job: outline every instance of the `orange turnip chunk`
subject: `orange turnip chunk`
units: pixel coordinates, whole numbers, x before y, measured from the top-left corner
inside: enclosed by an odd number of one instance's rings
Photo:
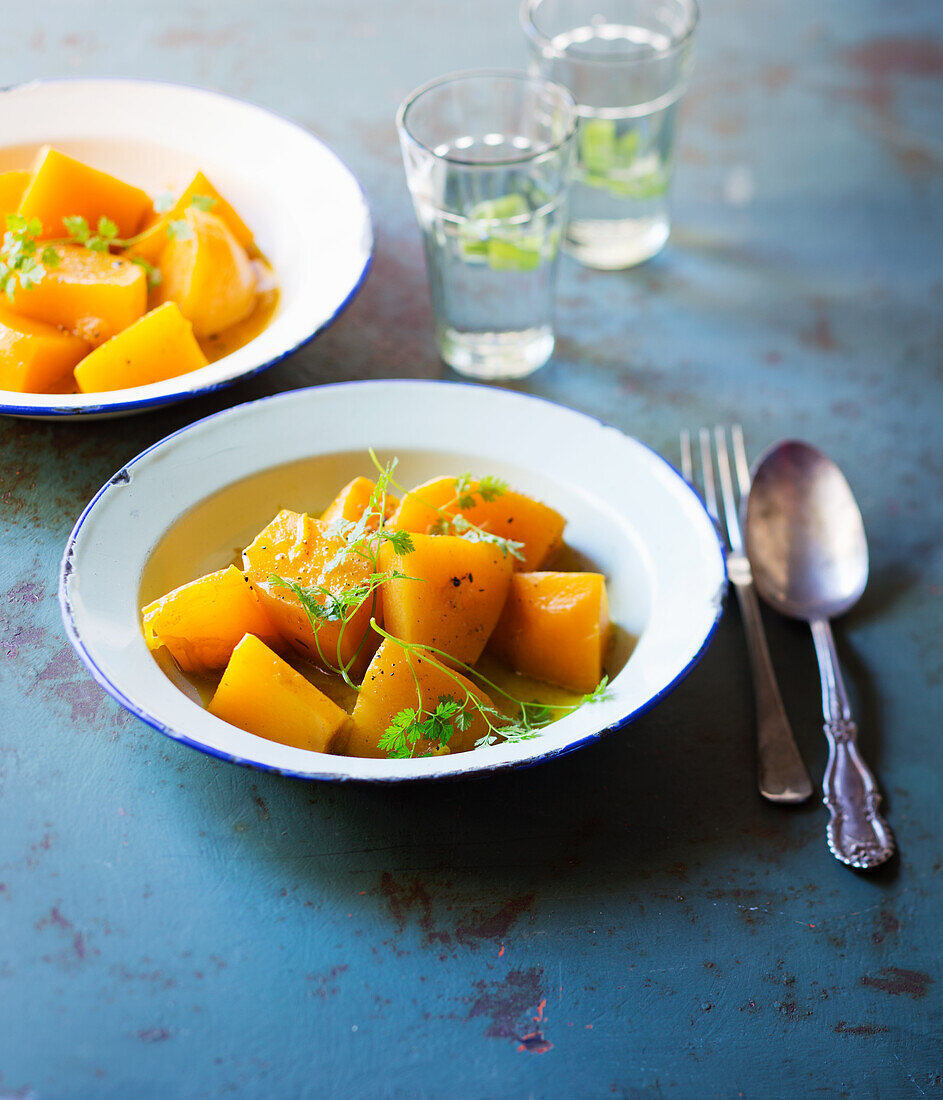
[[[329,752],[336,737],[348,719],[348,714],[255,636],[247,634],[235,648],[208,709],[215,716],[253,734],[291,746],[321,752]]]
[[[18,213],[28,219],[38,218],[42,223],[44,237],[61,237],[67,235],[62,218],[73,216],[83,216],[93,233],[101,217],[106,217],[116,224],[118,238],[130,238],[136,233],[152,203],[151,198],[142,190],[46,146],[39,153],[33,176],[20,201]]]
[[[160,256],[162,279],[155,292],[155,300],[159,302],[174,301],[192,325],[197,338],[209,337],[245,319],[256,306],[256,274],[248,255],[222,219],[192,206],[185,215],[189,236],[172,238]]]
[[[389,542],[382,545],[380,553],[381,572],[400,572],[406,577],[387,581],[383,588],[385,626],[389,633],[406,642],[432,646],[467,664],[473,664],[481,654],[503,607],[512,573],[512,558],[495,545],[487,542],[473,542],[460,537],[413,534],[413,551],[402,555],[396,554]]]
[[[543,564],[560,543],[566,520],[561,515],[544,504],[516,492],[507,491],[492,500],[483,500],[477,493],[479,482],[472,481],[467,492],[475,498],[472,507],[458,507],[455,478],[438,478],[418,486],[407,494],[389,522],[389,526],[419,533],[428,533],[441,518],[438,509],[443,509],[448,516],[461,514],[471,523],[501,537],[523,543],[523,560],[515,559],[514,568],[519,571],[532,571]]]
[[[340,520],[358,523],[369,506],[376,484],[368,478],[358,477],[345,485],[321,516],[322,522],[330,524]],[[392,515],[399,503],[396,497],[386,494],[384,501],[384,518],[388,518]],[[377,525],[372,523],[373,528]]]
[[[429,712],[433,711],[442,697],[448,697],[460,704],[471,721],[465,731],[456,729],[446,745],[451,752],[469,751],[489,730],[477,707],[467,702],[469,696],[488,708],[494,706],[490,698],[463,675],[440,666],[431,658],[408,652],[396,642],[387,639],[381,645],[366,672],[351,719],[346,751],[349,756],[384,758],[389,754],[378,747],[380,739],[398,713],[407,708]],[[421,740],[412,751],[414,756],[426,755],[437,746]]]
[[[55,246],[60,261],[57,266],[46,265],[41,279],[29,287],[18,287],[13,300],[4,306],[12,312],[67,329],[96,346],[122,331],[143,315],[147,305],[147,279],[141,267],[119,257],[73,245]]]
[[[182,670],[200,674],[225,667],[238,642],[249,632],[275,644],[278,636],[261,606],[256,590],[243,573],[232,565],[226,569],[212,573],[175,589],[143,609],[143,627],[146,641],[152,649],[165,645]]]
[[[320,621],[315,632],[297,594],[271,580],[275,576],[307,588],[318,586],[337,596],[365,582],[373,571],[371,563],[353,552],[343,554],[346,544],[340,539],[329,536],[323,523],[305,514],[284,510],[264,529],[244,551],[243,558],[247,574],[257,586],[263,606],[282,637],[309,660],[327,669],[336,669],[353,661],[352,672],[356,676],[366,667],[373,652],[368,635],[373,636],[369,624],[372,615],[382,619],[379,595],[366,597],[344,624],[339,620]],[[323,605],[328,597],[314,596]],[[331,562],[341,553],[343,560]]]
[[[601,680],[609,632],[609,615],[605,579],[600,573],[518,573],[512,578],[506,603],[489,642],[489,651],[517,672],[581,693],[591,692]]]
[[[171,209],[154,215],[133,246],[128,250],[130,255],[139,256],[154,264],[159,262],[161,254],[171,239],[168,230],[171,222],[183,219],[197,197],[211,199],[210,211],[224,221],[242,247],[248,249],[253,246],[253,234],[235,210],[219,193],[206,177],[198,171]]]
[[[82,393],[109,391],[154,383],[197,370],[207,365],[207,360],[195,338],[189,321],[184,318],[175,303],[169,302],[151,311],[90,353],[74,370],[76,384]]]
[[[54,326],[16,315],[0,308],[0,388],[17,392],[43,393],[57,388],[67,379],[71,382],[71,371],[90,349],[83,340]]]

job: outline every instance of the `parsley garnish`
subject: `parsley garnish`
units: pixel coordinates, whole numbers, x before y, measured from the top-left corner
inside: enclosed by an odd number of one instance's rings
[[[143,237],[144,233],[128,238],[118,238],[118,224],[105,216],[100,217],[94,231],[85,218],[77,215],[63,217],[62,222],[67,233],[65,237],[42,241],[43,225],[39,218],[28,219],[18,214],[7,214],[6,230],[0,250],[0,292],[13,302],[17,288],[29,289],[42,279],[47,269],[58,267],[62,260],[55,246],[77,244],[95,252],[108,252],[113,248],[126,249],[132,247]],[[189,239],[193,234],[186,219],[169,221],[166,234],[171,238]],[[130,257],[131,261],[144,269],[149,285],[153,287],[160,283],[161,275],[156,267],[141,257]],[[213,208],[217,200],[205,195],[193,195],[190,205],[205,212]],[[171,208],[161,205],[164,201],[162,196],[153,204],[158,212]]]
[[[410,758],[418,744],[423,741],[431,742],[433,747],[422,755],[432,755],[435,750],[446,747],[456,730],[463,731],[468,729],[473,719],[462,704],[449,695],[440,695],[433,710],[406,708],[395,715],[390,725],[380,738],[378,747],[394,759]]]
[[[408,655],[417,655],[451,679],[463,697],[458,704],[452,696],[440,696],[435,711],[423,710],[419,685],[416,678],[417,708],[405,708],[397,713],[377,745],[394,759],[411,757],[416,744],[428,735],[431,741],[436,728],[440,730],[440,744],[447,744],[441,738],[441,733],[446,732],[450,738],[454,730],[445,730],[448,722],[463,731],[469,729],[476,716],[484,720],[486,731],[475,743],[476,748],[502,743],[514,743],[535,738],[543,727],[587,704],[603,701],[608,697],[608,682],[605,676],[593,691],[571,704],[548,704],[518,699],[471,666],[432,646],[404,641],[388,633],[372,619],[371,625],[375,632],[399,645]],[[519,709],[519,715],[514,719],[471,693],[456,671],[456,667],[465,676],[477,680],[492,693],[502,696]],[[447,708],[439,709],[446,701],[454,703],[456,709]],[[442,724],[438,727],[433,720],[437,715]]]
[[[38,219],[28,220],[19,214],[11,214],[6,216],[6,231],[0,251],[0,290],[11,302],[14,298],[17,287],[29,288],[39,282],[45,274],[46,268],[57,267],[61,259],[53,246],[47,244],[40,249],[36,239],[42,232],[42,222]]]
[[[394,571],[384,573],[373,573],[362,582],[338,593],[319,585],[303,586],[298,583],[273,574],[268,579],[271,584],[288,589],[298,597],[313,629],[317,630],[317,624],[324,622],[346,621],[375,590],[390,579],[407,579],[404,574]]]
[[[495,500],[509,491],[508,483],[498,477],[487,475],[478,480],[477,487],[470,473],[462,473],[455,478],[454,497],[443,506],[432,505],[391,477],[395,461],[389,468],[388,484],[437,513],[437,519],[429,526],[429,533],[435,535],[456,535],[473,542],[486,542],[497,546],[505,557],[510,555],[519,560],[524,561],[523,543],[494,534],[468,520],[461,512],[472,508],[477,504],[476,497],[489,502]],[[372,448],[369,455],[378,470],[384,470]],[[458,508],[459,512],[451,513],[451,508]]]
[[[381,470],[367,506],[358,521],[339,520],[329,525],[324,533],[326,537],[338,540],[342,544],[321,572],[327,574],[338,568],[351,556],[362,558],[372,569],[363,580],[339,592],[321,585],[303,586],[297,582],[274,574],[269,576],[269,583],[289,590],[298,598],[311,626],[321,659],[327,666],[335,669],[350,687],[356,687],[350,677],[350,670],[365,644],[366,635],[354,654],[346,664],[341,658],[342,639],[350,620],[367,599],[373,599],[372,615],[376,610],[377,590],[391,579],[414,579],[396,570],[381,571],[379,563],[379,554],[382,544],[389,543],[400,557],[409,554],[414,548],[412,535],[406,531],[387,529],[382,526],[386,513],[387,490],[396,464],[395,460]],[[341,622],[337,643],[336,663],[327,659],[321,650],[318,636],[319,628],[325,622]]]

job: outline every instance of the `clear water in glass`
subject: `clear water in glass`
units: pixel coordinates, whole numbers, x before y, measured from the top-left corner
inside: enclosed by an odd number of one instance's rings
[[[642,262],[661,251],[670,230],[669,193],[679,93],[661,97],[657,100],[623,108],[579,106],[578,164],[570,201],[570,222],[567,234],[567,247],[576,258],[597,268],[621,268]],[[615,61],[627,56],[635,61],[659,54],[671,45],[668,37],[643,27],[599,24],[574,29],[554,38],[553,45],[565,58],[569,50],[578,49],[582,55]]]
[[[566,217],[565,192],[548,193],[537,169],[510,165],[504,169],[491,167],[488,190],[497,198],[479,199],[465,191],[464,202],[447,187],[445,209],[418,192],[413,194],[424,243],[438,342],[444,361],[465,375],[483,379],[514,378],[528,375],[548,359],[553,349],[553,292],[560,245]],[[498,157],[501,145],[508,145],[508,156],[524,151],[520,137],[488,134],[491,149]],[[455,148],[436,149],[440,156]]]

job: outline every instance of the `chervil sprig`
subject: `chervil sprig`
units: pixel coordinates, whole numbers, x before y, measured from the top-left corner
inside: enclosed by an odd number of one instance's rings
[[[469,728],[473,719],[462,705],[450,695],[440,695],[433,710],[425,710],[421,708],[406,708],[396,714],[378,742],[378,747],[394,759],[403,759],[412,757],[416,747],[422,741],[432,742],[432,747],[422,755],[432,755],[438,749],[445,748],[456,730],[463,731]]]
[[[17,287],[29,288],[41,280],[47,268],[57,266],[61,260],[55,248],[48,244],[40,248],[36,238],[42,233],[42,222],[38,219],[27,219],[21,215],[12,214],[6,216],[6,231],[0,251],[0,290],[11,302],[14,298]]]
[[[594,690],[571,704],[551,704],[519,699],[485,676],[480,671],[433,646],[407,642],[388,633],[372,619],[371,626],[376,633],[400,646],[407,654],[419,656],[452,680],[458,691],[466,724],[455,728],[468,729],[476,716],[483,719],[486,731],[475,743],[475,747],[485,747],[499,742],[514,743],[535,738],[541,728],[586,704],[599,702],[608,698],[607,677],[603,678]],[[457,670],[480,683],[490,692],[506,699],[519,710],[518,716],[513,718],[482,700],[470,691]],[[406,708],[395,715],[387,733],[392,738],[391,730],[413,730],[425,720],[421,716],[431,712],[421,710],[421,693],[417,679],[416,686],[419,708]],[[397,750],[405,747],[397,741]],[[378,747],[385,748],[382,738]],[[413,746],[421,738],[417,734]],[[398,757],[412,755],[411,751]]]
[[[18,214],[7,214],[6,231],[0,250],[0,291],[13,301],[18,288],[28,289],[40,281],[48,269],[57,268],[62,260],[55,246],[75,244],[96,252],[107,252],[114,248],[126,249],[132,247],[143,237],[144,233],[128,238],[119,238],[117,223],[105,216],[100,217],[94,230],[89,225],[87,219],[79,215],[64,216],[62,220],[67,236],[41,241],[43,225],[39,218],[28,219]],[[169,221],[166,230],[168,237],[182,239],[192,238],[192,230],[185,219]],[[130,260],[145,271],[150,286],[157,286],[161,280],[159,269],[142,257],[134,256]],[[217,200],[209,196],[193,195],[190,205],[204,211],[212,209]],[[161,210],[156,200],[154,210]]]
[[[328,588],[320,585],[305,586],[274,574],[267,579],[273,586],[287,588],[297,596],[314,629],[318,623],[344,621],[378,588],[390,579],[407,579],[404,574],[394,571],[386,573],[373,573],[359,583],[339,592],[334,592]]]
[[[325,665],[335,668],[349,686],[356,687],[349,674],[366,642],[367,633],[348,662],[341,660],[342,644],[348,624],[358,610],[368,599],[372,601],[371,616],[376,613],[378,591],[387,581],[395,579],[416,579],[396,570],[381,570],[379,560],[380,547],[387,542],[400,557],[406,555],[414,549],[411,533],[382,527],[386,512],[387,490],[395,464],[395,460],[381,470],[364,512],[357,521],[337,520],[327,527],[325,535],[340,542],[340,547],[323,568],[323,573],[328,574],[339,568],[351,557],[360,558],[369,564],[371,572],[359,582],[338,592],[322,585],[302,586],[297,582],[274,575],[269,576],[270,584],[288,589],[298,598],[311,626],[320,658]],[[325,622],[340,622],[336,650],[336,664],[326,658],[321,648],[318,628]]]
[[[524,560],[523,543],[497,535],[471,522],[459,512],[454,514],[449,510],[454,507],[467,510],[476,504],[476,496],[485,501],[493,501],[508,491],[508,483],[498,477],[487,475],[478,480],[477,488],[471,474],[466,472],[455,477],[455,496],[443,506],[434,505],[425,500],[414,491],[408,489],[392,478],[393,463],[390,468],[388,483],[404,494],[408,494],[437,514],[437,518],[429,529],[429,533],[436,535],[457,535],[473,542],[488,542],[499,548],[504,556],[512,556],[519,560]],[[372,461],[378,470],[384,470],[372,448],[369,453]]]

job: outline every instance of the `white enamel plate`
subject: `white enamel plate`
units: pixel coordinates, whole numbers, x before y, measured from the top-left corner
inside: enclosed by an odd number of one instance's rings
[[[202,170],[253,230],[259,247],[272,263],[280,288],[279,308],[268,327],[246,345],[205,368],[163,382],[100,394],[21,394],[0,389],[0,413],[48,418],[74,414],[88,418],[140,411],[212,391],[264,369],[303,345],[334,319],[359,289],[370,265],[373,235],[365,197],[355,177],[323,143],[300,127],[264,109],[205,90],[142,80],[83,80],[41,81],[0,91],[0,172],[30,166],[35,149],[46,143],[156,194],[181,191],[196,170]]]
[[[103,486],[77,522],[64,553],[59,597],[68,636],[95,679],[125,707],[166,735],[224,759],[305,778],[382,780],[429,779],[519,766],[566,752],[619,728],[663,698],[702,656],[720,615],[726,584],[724,561],[715,528],[693,491],[663,459],[639,442],[584,415],[528,396],[478,386],[412,381],[348,383],[298,391],[235,407],[193,424],[143,452]],[[214,717],[172,683],[146,647],[140,627],[140,606],[178,585],[226,565],[280,507],[320,512],[347,479],[372,472],[367,452],[372,447],[383,462],[398,456],[397,477],[405,486],[446,473],[494,474],[567,516],[566,541],[577,554],[608,577],[612,620],[639,641],[613,677],[609,699],[584,707],[542,730],[534,740],[425,759],[389,760],[346,758],[285,746],[240,730]]]

